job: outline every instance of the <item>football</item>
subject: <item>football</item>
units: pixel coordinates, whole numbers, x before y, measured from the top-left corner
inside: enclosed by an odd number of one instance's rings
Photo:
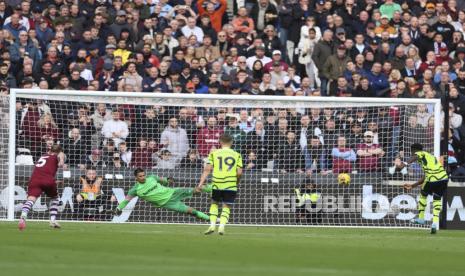
[[[338,184],[341,185],[349,185],[351,180],[350,175],[346,173],[340,173],[338,176]]]

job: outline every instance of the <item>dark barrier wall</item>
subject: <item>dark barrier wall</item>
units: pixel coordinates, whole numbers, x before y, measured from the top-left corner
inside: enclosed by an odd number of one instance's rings
[[[239,189],[239,195],[231,215],[231,223],[242,224],[292,225],[311,224],[343,226],[381,226],[392,227],[411,226],[408,221],[415,217],[418,191],[408,194],[399,186],[387,185],[382,176],[354,174],[350,186],[338,186],[335,176],[323,176],[313,177],[317,189],[313,191],[319,195],[317,202],[301,201],[294,190],[300,188],[304,182],[305,176],[297,174],[282,174],[259,172],[245,174]],[[111,174],[99,172],[105,179],[103,186],[106,196],[95,208],[95,212],[90,216],[83,216],[88,210],[77,204],[75,196],[80,190],[79,177],[84,172],[71,169],[69,178],[64,178],[61,172],[57,178],[65,181],[59,190],[63,204],[60,209],[60,220],[79,220],[84,219],[120,222],[128,221],[137,222],[193,223],[198,221],[186,215],[182,215],[156,208],[136,199],[131,202],[119,218],[104,210],[110,209],[117,204],[109,202],[112,195],[121,201],[133,183],[132,170],[112,170]],[[448,194],[448,210],[447,215],[449,229],[465,229],[465,187],[450,187]],[[176,179],[175,187],[196,187],[201,172],[181,170],[171,171],[166,170],[160,171],[147,171],[147,174],[155,173],[165,177],[171,176]],[[26,189],[32,167],[17,167],[15,208],[18,216],[22,202],[26,199]],[[205,194],[186,200],[187,204],[206,213],[209,207],[208,195]],[[48,204],[46,199],[41,199],[34,207],[32,218],[46,219],[48,215]],[[432,198],[428,200],[426,219],[431,220],[430,206]],[[6,208],[7,202],[1,202],[2,208]]]

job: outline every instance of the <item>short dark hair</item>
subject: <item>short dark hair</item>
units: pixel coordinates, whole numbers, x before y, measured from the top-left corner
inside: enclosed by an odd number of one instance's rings
[[[137,176],[139,173],[144,172],[145,172],[144,169],[140,168],[138,168],[134,170],[134,176]]]
[[[423,149],[423,145],[422,145],[418,143],[415,143],[411,145],[411,151],[413,152],[422,151]]]
[[[228,134],[224,134],[222,135],[221,135],[219,139],[220,143],[225,144],[231,144],[233,141],[233,137]]]

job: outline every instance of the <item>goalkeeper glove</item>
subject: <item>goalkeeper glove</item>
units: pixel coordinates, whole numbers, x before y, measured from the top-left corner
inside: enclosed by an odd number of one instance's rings
[[[172,177],[168,177],[167,180],[169,185],[174,185],[175,183],[175,179]]]
[[[113,212],[115,214],[113,215],[120,216],[122,214],[122,210],[117,207],[116,207]]]

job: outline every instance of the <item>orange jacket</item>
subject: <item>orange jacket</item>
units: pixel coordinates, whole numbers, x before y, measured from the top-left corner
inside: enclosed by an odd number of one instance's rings
[[[254,25],[254,21],[249,17],[242,19],[244,18],[239,17],[235,17],[232,22],[233,27],[236,32],[249,33],[254,30],[255,26]],[[244,22],[248,22],[248,26],[243,25]]]
[[[213,28],[216,32],[220,32],[222,28],[222,18],[225,11],[227,7],[227,3],[226,0],[219,0],[220,6],[220,8],[216,10],[211,13],[204,9],[203,4],[205,0],[200,0],[197,2],[197,6],[201,17],[204,14],[208,14]]]

